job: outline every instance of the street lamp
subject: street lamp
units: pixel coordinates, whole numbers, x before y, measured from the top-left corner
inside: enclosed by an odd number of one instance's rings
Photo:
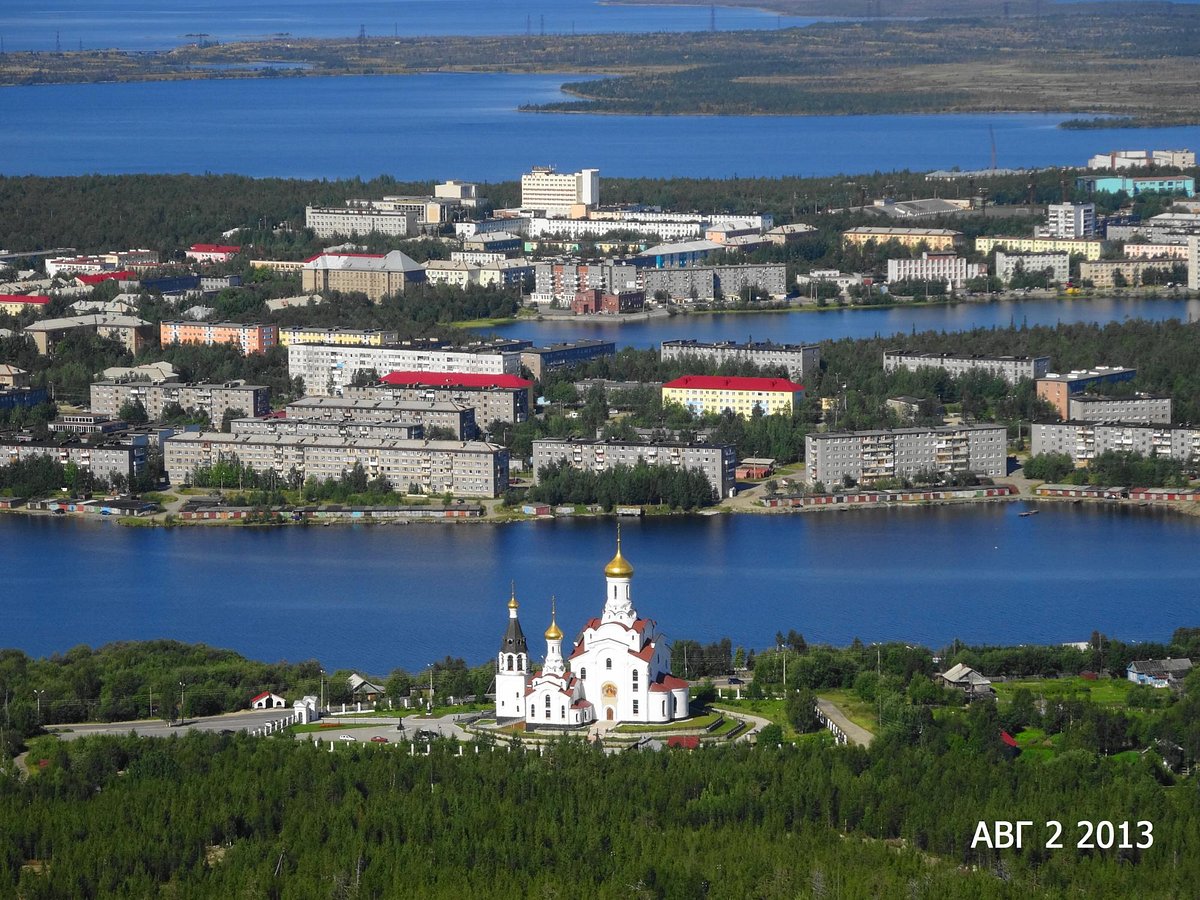
[[[180,725],[184,724],[185,719],[184,706],[184,694],[186,683],[182,680],[178,682],[181,689],[181,695],[179,719],[179,723]]]
[[[785,694],[786,692],[786,653],[783,648],[782,644],[777,645],[782,659],[783,669],[783,688]]]
[[[37,702],[37,718],[39,725],[41,722],[41,705],[42,697],[45,693],[45,689],[35,689],[34,691]]]
[[[430,676],[430,680],[428,704],[428,709],[431,713],[434,694],[434,663],[429,663]]]
[[[325,705],[325,680],[326,672],[323,668],[320,669],[321,683],[321,694],[319,711],[324,713]]]

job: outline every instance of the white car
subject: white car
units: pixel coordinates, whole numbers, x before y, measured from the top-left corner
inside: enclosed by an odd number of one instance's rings
[[[347,734],[341,734],[338,739],[342,741],[354,742],[356,739],[353,735]]]

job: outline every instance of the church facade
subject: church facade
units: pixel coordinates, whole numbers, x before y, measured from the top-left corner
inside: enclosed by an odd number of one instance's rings
[[[588,620],[564,656],[562,631],[558,627],[553,605],[550,627],[544,632],[547,645],[545,661],[540,671],[532,672],[527,643],[520,625],[515,590],[509,602],[509,623],[497,657],[496,692],[496,717],[501,724],[522,721],[531,729],[571,729],[585,727],[595,722],[664,723],[688,718],[690,696],[687,682],[670,674],[669,648],[655,630],[655,621],[639,617],[631,599],[633,568],[622,555],[619,534],[616,554],[605,568],[605,600],[601,616]]]

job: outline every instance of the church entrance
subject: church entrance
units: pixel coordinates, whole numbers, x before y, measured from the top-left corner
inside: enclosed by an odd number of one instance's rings
[[[606,715],[606,719],[609,721],[614,721],[614,710],[612,707],[608,707]]]

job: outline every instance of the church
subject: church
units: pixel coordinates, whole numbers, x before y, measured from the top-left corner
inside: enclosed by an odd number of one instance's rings
[[[519,605],[514,590],[508,604],[509,621],[497,658],[496,683],[496,715],[499,725],[523,721],[529,729],[569,729],[586,727],[596,722],[665,723],[689,717],[689,685],[669,672],[669,648],[655,630],[655,621],[639,617],[633,606],[631,589],[633,568],[622,555],[619,530],[615,555],[605,568],[605,600],[601,617],[589,619],[564,656],[563,637],[552,601],[551,622],[545,633],[546,655],[542,669],[535,673],[529,660],[528,645],[518,618]]]

